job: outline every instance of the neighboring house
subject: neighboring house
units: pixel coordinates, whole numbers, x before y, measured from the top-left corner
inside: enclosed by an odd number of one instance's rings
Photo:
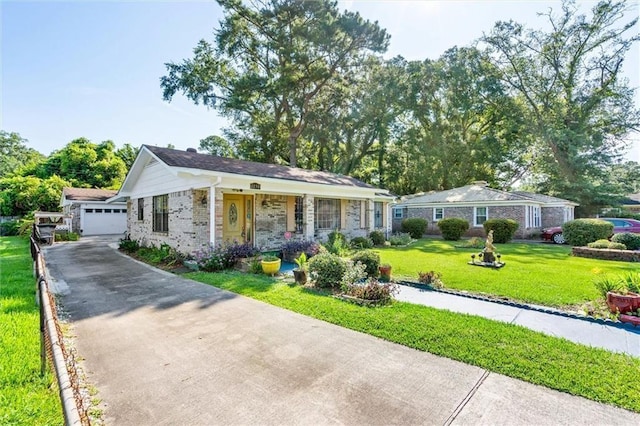
[[[519,227],[516,233],[516,237],[527,237],[541,232],[543,228],[561,225],[565,222],[574,218],[574,209],[578,204],[570,201],[545,195],[519,191],[507,192],[489,188],[486,182],[480,181],[470,185],[443,191],[407,196],[392,207],[393,231],[399,231],[403,220],[407,218],[418,217],[425,218],[428,222],[427,233],[438,234],[437,222],[443,218],[455,217],[464,219],[469,222],[470,228],[467,235],[484,235],[482,225],[487,219],[496,218],[512,219],[519,223]]]
[[[640,213],[640,193],[635,193],[637,194],[632,194],[628,195],[625,199],[623,199],[621,203],[621,207],[625,210],[630,211],[634,213]]]
[[[190,253],[207,245],[234,241],[251,243],[260,249],[271,250],[279,248],[286,239],[325,239],[330,232],[338,229],[349,238],[368,235],[372,230],[390,231],[389,204],[394,198],[386,192],[351,177],[325,172],[239,160],[198,153],[193,148],[186,151],[143,145],[119,192],[111,201],[128,201],[128,219],[127,228],[131,239],[157,245],[165,243],[184,253]]]
[[[71,224],[71,230],[82,235],[97,235],[122,234],[126,231],[127,223],[127,208],[125,202],[117,202],[108,204],[107,200],[115,195],[118,191],[89,188],[76,188],[64,187],[62,193],[60,204],[65,214],[72,215]]]

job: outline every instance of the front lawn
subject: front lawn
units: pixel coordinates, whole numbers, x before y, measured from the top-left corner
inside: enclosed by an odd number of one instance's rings
[[[596,274],[601,273],[625,274],[638,269],[638,264],[623,262],[598,260],[570,256],[571,247],[536,243],[520,243],[496,244],[498,252],[502,254],[502,260],[507,265],[499,270],[467,265],[473,253],[479,253],[479,249],[455,248],[463,242],[452,242],[440,240],[421,239],[407,247],[379,248],[382,263],[390,263],[393,267],[393,276],[397,279],[403,277],[417,281],[418,272],[433,270],[442,273],[442,280],[446,288],[493,295],[536,304],[559,307],[569,305],[578,305],[595,300],[600,297],[593,284]]]
[[[59,397],[53,376],[49,373],[41,378],[40,374],[39,312],[35,304],[35,283],[32,274],[32,263],[29,250],[29,240],[21,237],[1,237],[0,243],[0,424],[22,424],[59,425],[64,423]]]
[[[221,288],[299,313],[407,346],[456,360],[492,371],[540,385],[640,412],[640,359],[599,349],[591,348],[514,325],[408,303],[396,302],[389,306],[373,308],[362,307],[339,300],[317,291],[276,281],[267,277],[230,272],[224,273],[196,273],[185,274],[189,278]]]

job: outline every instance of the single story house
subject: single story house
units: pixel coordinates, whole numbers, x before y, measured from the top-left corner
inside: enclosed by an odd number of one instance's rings
[[[127,228],[130,238],[148,244],[168,244],[183,253],[191,253],[210,244],[222,244],[226,242],[248,242],[263,250],[276,250],[288,239],[325,239],[331,231],[338,230],[350,238],[368,235],[372,230],[390,231],[390,203],[395,198],[385,191],[350,177],[332,173],[221,157],[199,153],[192,147],[186,151],[143,145],[120,190],[110,201],[127,201]]]
[[[62,192],[60,204],[64,213],[72,216],[71,221],[71,231],[83,235],[95,235],[124,234],[127,226],[127,211],[126,202],[117,202],[108,204],[106,201],[116,195],[117,191],[92,188],[77,188],[65,187]]]
[[[403,220],[407,218],[420,217],[428,221],[427,233],[438,234],[437,222],[444,218],[455,217],[468,220],[470,228],[467,235],[483,236],[484,232],[482,225],[487,219],[494,218],[512,219],[519,223],[516,237],[525,238],[541,232],[543,228],[558,226],[574,218],[574,209],[578,204],[571,201],[545,195],[521,191],[508,192],[490,188],[485,181],[478,181],[473,184],[444,191],[406,196],[392,207],[393,231],[399,231]]]
[[[625,210],[635,213],[640,213],[640,192],[635,194],[631,194],[629,195],[621,201],[621,207]]]

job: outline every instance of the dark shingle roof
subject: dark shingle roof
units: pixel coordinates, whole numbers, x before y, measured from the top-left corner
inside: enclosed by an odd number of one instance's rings
[[[115,190],[108,190],[92,188],[78,188],[65,187],[63,190],[63,194],[67,200],[86,201],[104,201],[116,195],[117,191]]]
[[[328,172],[307,170],[299,168],[234,159],[199,153],[145,145],[143,146],[169,166],[198,169],[259,177],[280,179],[318,184],[350,186],[371,189],[375,187],[351,177]]]

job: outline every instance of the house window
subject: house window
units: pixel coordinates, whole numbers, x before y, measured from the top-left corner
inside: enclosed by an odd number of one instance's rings
[[[315,204],[315,229],[339,229],[341,221],[340,212],[341,208],[340,200],[336,199],[328,199],[316,198],[314,202]]]
[[[404,209],[400,207],[395,207],[391,210],[393,210],[393,218],[396,219],[403,219],[404,217]]]
[[[104,209],[104,213],[111,213],[112,211],[112,209]]]
[[[444,218],[444,208],[434,208],[433,211],[433,221],[436,222]]]
[[[374,202],[374,227],[377,228],[382,228],[383,226],[383,203],[381,202]]]
[[[526,217],[526,228],[541,228],[541,210],[540,206],[527,206]]]
[[[138,221],[143,221],[144,219],[144,200],[143,198],[139,198],[138,201]]]
[[[95,209],[95,211],[94,209],[95,213],[101,213],[104,211],[101,209]]]
[[[572,207],[565,207],[564,210],[564,222],[566,222],[574,219],[574,212]]]
[[[488,208],[486,207],[474,207],[474,226],[479,227],[477,226],[482,226],[482,225],[488,218]]]
[[[303,201],[303,197],[298,196],[295,200],[294,220],[295,222],[295,229],[297,233],[303,233],[303,224],[304,220],[303,211],[304,206]]]
[[[93,209],[85,209],[85,213],[93,213]]]
[[[168,232],[168,195],[163,195],[153,197],[153,232]]]

